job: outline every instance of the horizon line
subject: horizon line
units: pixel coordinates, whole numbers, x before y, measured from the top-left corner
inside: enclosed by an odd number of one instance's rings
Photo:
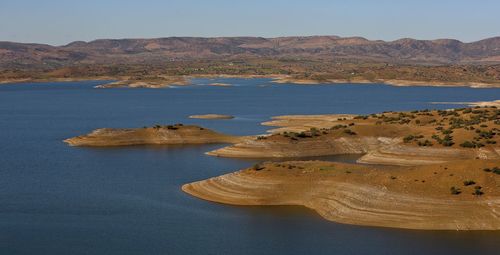
[[[500,35],[490,36],[492,37],[486,37],[478,40],[470,41],[463,41],[458,39],[447,37],[438,38],[430,39],[420,39],[409,37],[403,37],[396,39],[392,40],[376,39],[370,39],[366,37],[362,36],[342,36],[330,34],[318,34],[316,35],[297,35],[275,36],[268,37],[266,36],[239,35],[237,36],[192,36],[188,35],[184,36],[177,36],[143,37],[132,37],[110,38],[98,38],[90,40],[77,40],[69,42],[65,44],[60,44],[58,45],[49,43],[35,42],[16,41],[6,40],[0,40],[0,42],[8,43],[29,44],[34,44],[45,45],[55,47],[61,47],[69,45],[73,43],[81,42],[88,43],[103,40],[152,40],[157,39],[180,38],[195,38],[206,39],[229,38],[258,38],[267,39],[290,38],[297,38],[304,37],[302,38],[321,37],[338,37],[338,39],[342,39],[357,38],[362,39],[373,42],[377,42],[378,41],[387,43],[388,42],[393,42],[406,39],[421,41],[453,40],[462,43],[466,44],[478,42],[485,40],[492,39],[500,37]]]

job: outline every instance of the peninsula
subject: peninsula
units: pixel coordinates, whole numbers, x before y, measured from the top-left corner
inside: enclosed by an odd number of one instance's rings
[[[211,155],[230,157],[296,157],[343,154],[362,154],[358,162],[367,164],[350,164],[316,161],[264,162],[240,171],[184,185],[181,189],[189,194],[210,201],[238,205],[301,205],[315,210],[326,219],[342,223],[361,225],[416,229],[453,230],[500,230],[500,151],[499,143],[500,111],[494,106],[444,110],[426,110],[407,112],[388,112],[363,116],[345,115],[282,116],[264,124],[280,127],[268,134],[207,153]]]

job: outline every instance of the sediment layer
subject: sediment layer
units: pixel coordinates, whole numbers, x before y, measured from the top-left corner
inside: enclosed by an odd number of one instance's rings
[[[493,167],[499,165],[500,161],[469,160],[451,163],[414,167],[373,168],[366,166],[312,161],[302,162],[267,163],[256,167],[184,185],[182,190],[194,196],[210,201],[238,205],[301,205],[315,210],[326,219],[341,223],[371,226],[417,229],[450,230],[500,230],[500,189],[498,189],[500,175],[483,171],[484,167]],[[464,186],[464,180],[474,180],[476,185]],[[456,187],[460,193],[456,194],[450,193],[450,187]],[[480,184],[481,195],[472,195]]]

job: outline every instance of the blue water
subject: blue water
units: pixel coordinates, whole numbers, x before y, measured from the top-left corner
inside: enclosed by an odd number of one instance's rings
[[[273,116],[287,114],[351,113],[364,114],[392,110],[408,110],[430,108],[451,108],[457,105],[433,104],[429,102],[454,102],[495,100],[500,98],[500,89],[441,88],[433,87],[395,87],[383,85],[276,85],[265,79],[198,79],[194,86],[163,89],[93,89],[99,82],[16,84],[0,86],[0,254],[12,255],[19,254],[455,254],[497,254],[500,249],[500,231],[457,232],[453,231],[416,231],[344,225],[326,221],[310,210],[297,207],[238,207],[206,202],[186,195],[179,188],[183,184],[234,171],[254,164],[257,160],[243,160],[209,157],[203,153],[225,145],[184,146],[145,146],[122,148],[75,148],[66,146],[61,140],[102,127],[138,127],[157,124],[192,123],[232,134],[256,134],[264,132],[267,128],[258,124]],[[189,115],[206,113],[230,114],[237,117],[232,120],[188,120]],[[204,86],[213,82],[232,83],[234,87]],[[339,157],[332,160],[350,161],[352,157]]]

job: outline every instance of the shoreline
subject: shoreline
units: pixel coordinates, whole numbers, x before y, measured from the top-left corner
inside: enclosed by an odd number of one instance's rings
[[[321,115],[287,115],[274,117],[263,125],[275,127],[266,134],[205,153],[212,156],[235,158],[258,158],[269,161],[235,172],[183,185],[182,190],[190,195],[213,202],[237,205],[300,205],[314,210],[327,220],[354,225],[429,230],[500,230],[500,149],[497,145],[500,141],[497,133],[499,109],[494,107],[462,108],[451,110],[425,110],[406,112],[387,112],[362,116],[341,114]],[[364,153],[355,164],[304,160],[298,161],[274,162],[275,158],[321,156]],[[450,124],[449,119],[456,120]]]
[[[459,87],[482,88],[500,88],[500,83],[470,82],[425,81],[409,80],[387,79],[363,80],[365,79],[332,79],[321,81],[310,79],[302,79],[296,78],[286,75],[227,75],[223,74],[217,75],[200,75],[178,76],[168,76],[167,79],[174,79],[170,82],[167,80],[163,81],[151,80],[128,80],[127,77],[112,77],[108,76],[98,77],[55,78],[33,79],[28,78],[22,79],[14,79],[0,80],[0,85],[22,83],[62,82],[91,81],[113,81],[108,84],[99,85],[103,88],[114,87],[123,87],[162,88],[167,88],[171,86],[189,86],[192,79],[197,79],[204,78],[208,79],[227,78],[235,78],[250,79],[255,78],[272,79],[271,83],[282,84],[311,85],[362,84],[381,84],[400,87],[424,86],[435,87]]]
[[[333,84],[331,85],[340,84],[381,84],[400,87],[422,86],[439,87],[459,87],[482,88],[500,88],[500,83],[468,82],[456,82],[434,81],[403,80],[395,79],[377,79],[373,80],[357,79],[329,79],[324,81],[320,81],[312,79],[297,79],[289,77],[283,77],[281,78],[275,78],[273,83],[284,84],[288,83],[292,84],[303,85],[324,85]]]
[[[355,225],[425,230],[500,230],[500,222],[498,212],[500,208],[500,201],[495,183],[488,183],[481,168],[486,166],[497,165],[500,161],[478,162],[470,160],[415,168],[407,167],[390,168],[385,170],[381,168],[375,169],[371,166],[315,161],[299,161],[261,164],[259,169],[250,168],[212,178],[183,185],[181,189],[186,193],[204,200],[219,203],[246,206],[259,206],[284,205],[303,206],[314,210],[325,219],[339,223]],[[485,195],[479,197],[472,194],[473,188],[461,185],[461,181],[467,178],[473,178],[481,181]],[[449,190],[452,185],[458,187],[462,194],[452,195]]]

